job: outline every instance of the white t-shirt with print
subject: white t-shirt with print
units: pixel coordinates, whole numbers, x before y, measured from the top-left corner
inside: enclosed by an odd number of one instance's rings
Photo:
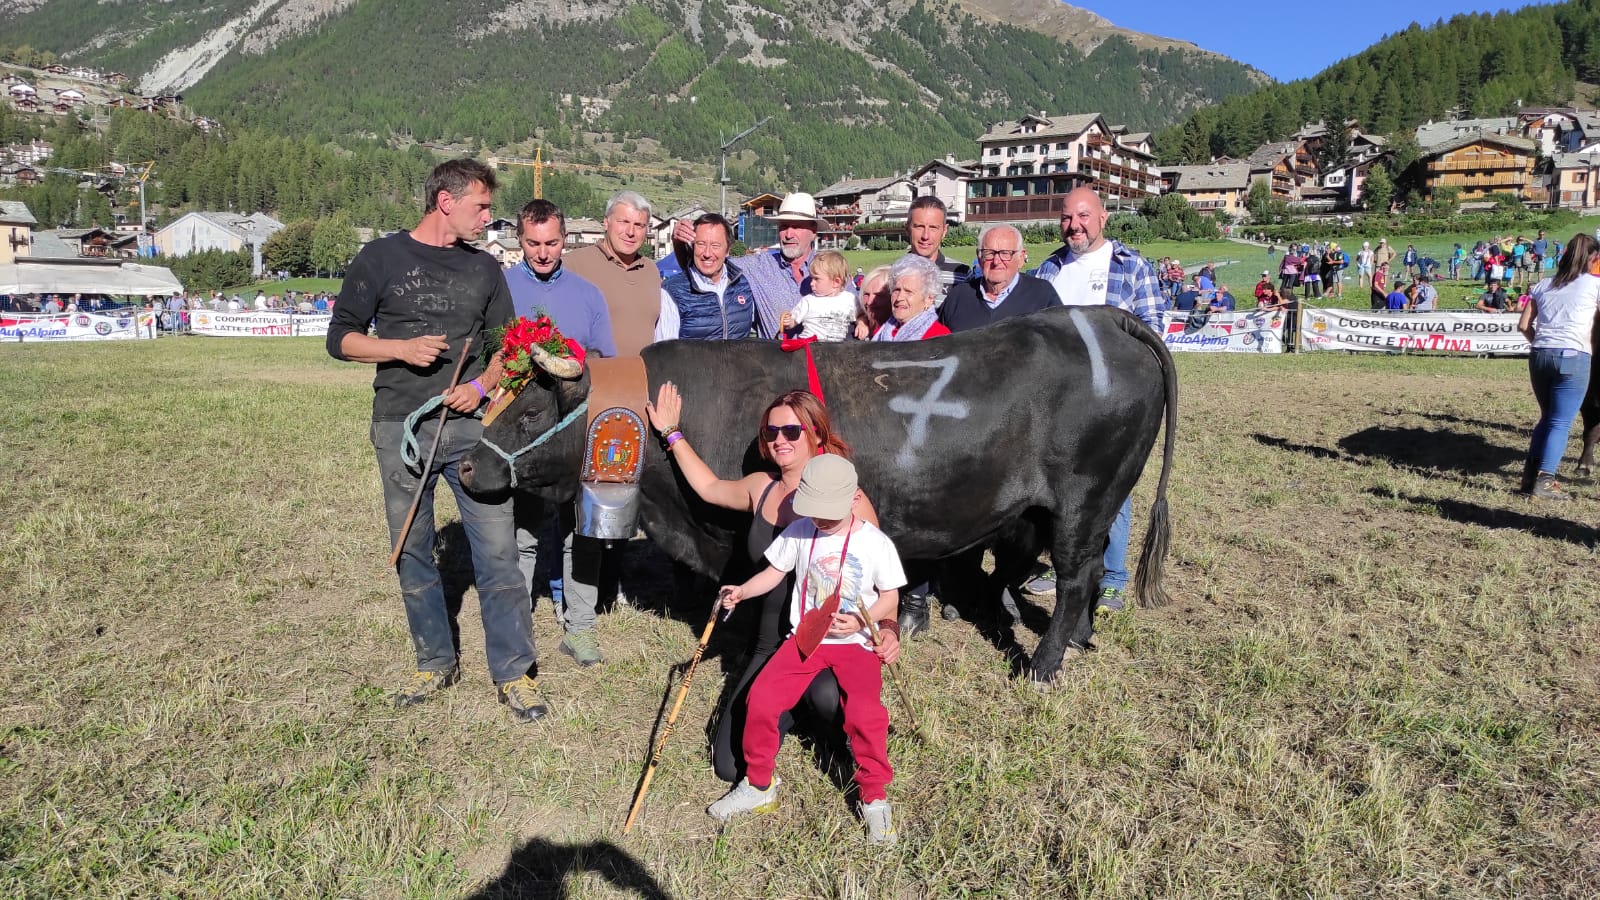
[[[1112,254],[1112,243],[1108,240],[1099,248],[1083,255],[1071,254],[1051,280],[1062,304],[1069,306],[1088,306],[1105,305],[1110,263]]]
[[[806,294],[791,311],[794,323],[803,326],[799,336],[803,338],[814,337],[823,342],[842,342],[853,332],[856,319],[857,298],[845,290],[831,296]]]
[[[779,571],[803,573],[796,579],[790,602],[790,620],[797,625],[806,611],[823,607],[831,597],[843,573],[839,612],[848,615],[859,609],[870,610],[880,592],[903,587],[907,580],[897,552],[891,540],[879,528],[858,519],[856,530],[849,534],[848,558],[841,567],[840,553],[845,549],[845,534],[828,534],[819,531],[810,518],[801,518],[790,524],[769,546],[765,554],[767,561]],[[871,645],[870,634],[864,626],[858,632],[843,638],[825,637],[823,643]]]

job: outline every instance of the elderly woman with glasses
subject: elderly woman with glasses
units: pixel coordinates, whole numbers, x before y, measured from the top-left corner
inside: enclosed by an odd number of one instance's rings
[[[874,334],[871,340],[894,342],[920,340],[949,334],[950,330],[938,321],[937,301],[942,291],[937,264],[923,257],[908,255],[899,259],[891,266],[889,274],[890,318],[882,324]]]
[[[763,563],[768,544],[797,518],[791,505],[806,464],[817,455],[831,453],[850,458],[850,447],[834,432],[828,412],[814,394],[796,389],[777,397],[765,411],[756,437],[760,457],[771,466],[735,480],[722,480],[696,453],[685,436],[673,441],[667,451],[690,487],[706,503],[754,515],[746,540],[750,560]],[[741,750],[745,710],[744,698],[752,681],[796,624],[788,621],[791,584],[786,580],[753,605],[761,609],[751,661],[727,700],[717,725],[713,746],[714,769],[719,777],[735,783],[745,774]],[[809,721],[808,732],[831,740],[844,753],[843,717],[837,682],[826,669],[814,679],[796,712]],[[645,406],[652,425],[663,435],[673,434],[682,413],[682,397],[671,382],[661,385],[655,402]],[[899,655],[898,627],[882,622],[881,658],[892,663]],[[852,514],[876,525],[879,517],[864,493],[856,499]],[[788,712],[780,720],[780,733],[788,733],[796,719]]]

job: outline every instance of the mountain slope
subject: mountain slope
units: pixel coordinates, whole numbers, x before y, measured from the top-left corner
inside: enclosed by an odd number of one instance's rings
[[[7,40],[136,75],[147,89],[179,88],[195,111],[238,125],[329,138],[351,135],[509,147],[535,139],[568,152],[586,150],[585,132],[659,139],[672,156],[699,161],[714,158],[719,139],[769,115],[773,122],[752,136],[732,174],[746,189],[901,168],[950,152],[967,153],[986,122],[1031,111],[1098,111],[1140,130],[1172,123],[1182,114],[1260,85],[1261,73],[1188,45],[1122,31],[1091,14],[1047,0],[891,0],[871,5],[847,0],[609,0],[579,5],[543,0],[174,0],[159,4],[49,0],[0,17]],[[1021,16],[1043,31],[1007,24]]]

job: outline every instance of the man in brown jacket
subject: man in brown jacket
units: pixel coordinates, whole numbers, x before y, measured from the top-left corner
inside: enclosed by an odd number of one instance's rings
[[[634,191],[620,191],[609,199],[604,216],[605,236],[596,244],[573,251],[563,257],[564,266],[596,285],[604,296],[611,320],[618,356],[638,356],[643,346],[650,344],[660,305],[661,278],[655,263],[643,250],[649,240],[651,206],[644,197]]]

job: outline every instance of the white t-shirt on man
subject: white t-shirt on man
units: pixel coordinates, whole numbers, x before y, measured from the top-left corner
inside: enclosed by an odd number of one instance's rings
[[[790,524],[768,547],[764,556],[774,568],[786,572],[801,572],[803,577],[796,577],[790,600],[790,621],[798,625],[805,611],[822,608],[832,596],[843,575],[839,612],[848,615],[860,610],[870,610],[877,600],[879,592],[903,587],[907,581],[899,556],[891,540],[875,526],[858,519],[858,527],[849,535],[848,558],[841,566],[840,554],[845,548],[845,534],[828,534],[819,531],[810,518],[801,518]],[[870,648],[870,634],[864,626],[858,631],[844,638],[826,637],[823,643],[836,644],[854,643]]]
[[[1108,239],[1097,249],[1081,255],[1069,253],[1067,260],[1051,279],[1062,305],[1073,306],[1090,306],[1105,305],[1110,263],[1112,254],[1112,244]]]

